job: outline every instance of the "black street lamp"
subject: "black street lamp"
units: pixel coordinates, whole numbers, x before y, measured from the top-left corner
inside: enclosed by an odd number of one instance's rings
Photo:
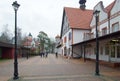
[[[95,15],[96,23],[96,66],[95,75],[99,75],[99,47],[98,34],[98,28],[97,30],[99,16],[100,11],[96,10],[93,12],[93,15]]]
[[[15,80],[19,78],[18,75],[18,67],[17,54],[17,11],[20,5],[17,3],[17,1],[13,2],[12,6],[13,6],[15,13],[15,45],[14,58],[14,75],[13,79]]]

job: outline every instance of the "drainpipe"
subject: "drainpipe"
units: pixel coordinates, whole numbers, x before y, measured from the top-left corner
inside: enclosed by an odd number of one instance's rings
[[[110,11],[108,14],[108,26],[109,30],[108,28],[108,33],[109,35],[111,30],[110,25]],[[111,54],[110,56],[111,51],[109,54],[108,60],[109,58],[109,62],[110,62],[110,58]],[[111,49],[110,47],[109,49]]]
[[[108,34],[110,34],[110,15],[108,13],[108,26],[109,30],[108,28]]]

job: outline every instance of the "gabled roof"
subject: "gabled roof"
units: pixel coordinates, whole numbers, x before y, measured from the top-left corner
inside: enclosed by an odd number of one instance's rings
[[[93,10],[88,10],[84,9],[86,10],[82,10],[79,8],[75,8],[65,7],[64,10],[68,19],[69,24],[70,28],[74,28],[83,29],[90,29],[90,23],[92,18],[93,12]]]
[[[0,41],[0,47],[2,47],[13,48],[14,46],[14,44],[3,42]]]
[[[110,13],[110,12],[114,5],[116,0],[115,0],[105,8],[105,10],[109,15]]]

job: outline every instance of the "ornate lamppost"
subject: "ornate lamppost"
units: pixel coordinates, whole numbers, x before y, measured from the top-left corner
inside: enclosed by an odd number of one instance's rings
[[[15,46],[14,59],[14,75],[13,79],[15,80],[19,78],[18,73],[18,67],[17,54],[17,11],[20,5],[21,4],[16,3],[18,2],[16,1],[14,2],[13,2],[12,6],[13,6],[15,13]]]
[[[97,26],[98,28],[98,23],[99,15],[100,11],[96,10],[93,12],[94,17],[95,15],[96,25],[96,64],[95,75],[99,75],[99,46],[98,35],[98,31]]]

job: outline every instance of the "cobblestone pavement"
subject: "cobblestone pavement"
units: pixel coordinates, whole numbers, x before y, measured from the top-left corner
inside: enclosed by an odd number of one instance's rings
[[[110,68],[111,67],[100,66],[100,76],[95,76],[95,63],[93,62],[88,61],[84,62],[82,60],[76,59],[69,59],[58,57],[60,58],[55,58],[55,55],[51,54],[49,54],[48,58],[41,58],[40,56],[36,56],[28,59],[19,59],[19,73],[20,79],[16,80],[15,81],[116,81],[120,81],[120,69]],[[15,80],[13,80],[9,78],[13,77],[13,66],[12,61],[7,61],[9,62],[5,62],[5,64],[0,63],[0,81],[5,81],[4,77],[5,78],[10,79],[9,81],[13,81]],[[6,65],[6,68],[1,68],[4,67],[5,67]]]

